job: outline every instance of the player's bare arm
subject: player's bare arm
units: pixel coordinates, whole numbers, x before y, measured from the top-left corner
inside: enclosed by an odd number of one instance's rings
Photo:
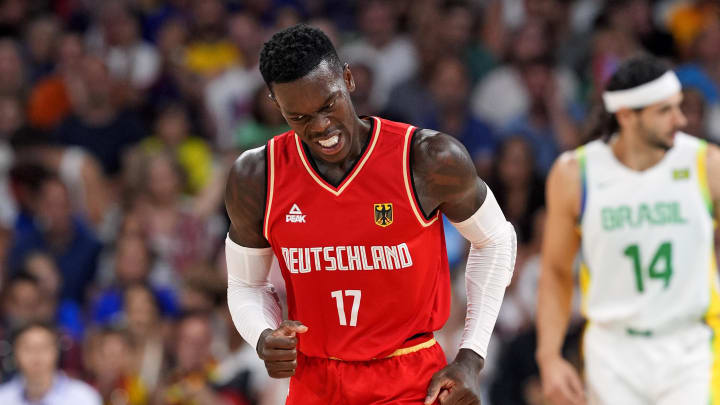
[[[414,183],[422,210],[427,214],[438,209],[454,223],[462,223],[478,212],[488,196],[488,190],[484,182],[478,177],[471,158],[463,146],[455,139],[450,136],[430,130],[421,130],[413,137],[413,163],[412,167]],[[434,375],[428,389],[427,404],[438,398],[442,404],[479,404],[479,374],[484,365],[484,358],[478,351],[463,347],[459,351],[454,361]],[[498,207],[497,211],[505,223],[504,218]],[[504,280],[501,287],[503,291],[506,284]],[[512,243],[514,248],[514,233],[512,233]],[[500,270],[501,275],[505,275],[506,270]]]
[[[707,173],[708,185],[715,212],[714,216],[716,220],[720,221],[720,147],[713,144],[708,144],[707,153]]]
[[[269,250],[269,244],[262,234],[262,228],[265,198],[266,166],[265,146],[244,152],[234,164],[227,183],[225,200],[227,211],[232,223],[230,227],[229,238],[240,247],[268,250],[266,257],[272,258],[272,254]],[[277,378],[285,378],[293,375],[297,366],[296,358],[297,334],[307,331],[307,327],[296,321],[285,320],[276,328],[265,328],[257,340],[256,349],[259,357],[264,360],[269,376]],[[256,263],[257,267],[246,269],[262,281],[266,279],[270,263],[266,260]],[[246,291],[253,295],[252,284]],[[275,297],[268,298],[266,293],[265,302]],[[231,298],[231,288],[229,287],[229,299]],[[279,310],[279,304],[274,309]],[[243,294],[242,289],[238,294]]]
[[[225,203],[227,211],[231,221],[230,232],[230,238],[236,243],[242,246],[254,248],[262,248],[269,247],[269,243],[262,234],[262,226],[265,200],[266,166],[265,145],[245,152],[237,159],[233,166],[229,176],[226,188]]]
[[[573,152],[566,152],[555,163],[548,176],[546,194],[547,202],[546,207],[547,213],[543,239],[541,272],[538,289],[537,322],[538,344],[536,358],[540,368],[544,395],[555,404],[584,404],[583,387],[580,378],[571,364],[562,358],[562,347],[569,321],[571,310],[572,294],[574,289],[573,262],[580,244],[580,236],[577,229],[580,214],[581,194],[581,185],[579,164]]]
[[[708,184],[709,189],[714,211],[714,218],[716,221],[720,221],[720,175],[717,174],[720,173],[720,147],[713,144],[708,144],[706,159],[706,164]],[[716,227],[715,236],[715,241],[716,253],[720,245],[720,231]]]
[[[485,184],[478,176],[471,158],[463,146],[454,137],[432,130],[424,129],[418,131],[413,138],[413,174],[414,184],[423,210],[427,215],[437,208],[453,222],[460,222],[470,217],[484,202],[487,190]]]

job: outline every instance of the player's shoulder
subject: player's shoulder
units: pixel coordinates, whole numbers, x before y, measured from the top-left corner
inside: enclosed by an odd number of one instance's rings
[[[562,153],[556,160],[550,170],[549,176],[559,177],[565,180],[579,180],[580,176],[581,162],[583,158],[583,154],[582,150],[570,150]]]
[[[711,142],[704,141],[706,146],[706,166],[707,170],[711,173],[720,172],[720,146]],[[713,176],[709,176],[709,178],[712,181]]]
[[[579,205],[581,190],[581,166],[583,157],[582,150],[567,151],[561,154],[556,160],[551,168],[547,177],[546,194],[548,200],[557,201],[563,201],[561,204],[573,210]]]
[[[267,150],[266,146],[262,146],[245,151],[236,159],[231,168],[227,179],[226,188],[226,204],[236,201],[239,201],[252,195],[261,198],[265,193],[265,188],[267,168]]]
[[[716,162],[716,163],[720,163],[720,148],[717,144],[711,143],[707,143],[707,149],[708,161],[712,160]]]
[[[472,162],[466,149],[456,138],[438,131],[429,129],[418,129],[415,133],[412,139],[413,151],[413,157],[417,162],[419,158],[423,162],[430,164],[446,164],[467,161]]]
[[[720,147],[717,145],[704,139],[693,136],[683,132],[678,132],[676,135],[673,148],[678,150],[681,155],[689,156],[692,160],[698,158],[698,154],[703,154],[709,167],[718,167],[720,164]]]
[[[267,158],[267,145],[262,146],[244,151],[234,162],[231,171],[231,176],[236,178],[239,180],[247,179],[258,176],[264,177],[265,175]]]

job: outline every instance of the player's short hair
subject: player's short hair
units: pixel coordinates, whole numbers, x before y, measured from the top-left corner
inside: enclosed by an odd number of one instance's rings
[[[302,78],[317,67],[322,61],[326,61],[334,68],[342,71],[342,65],[332,43],[322,30],[303,24],[298,24],[274,34],[269,41],[265,43],[260,53],[259,67],[264,80],[270,89],[272,83],[287,83]]]
[[[608,81],[604,90],[611,91],[623,90],[633,88],[652,81],[658,78],[667,72],[671,68],[665,62],[651,55],[643,54],[629,59],[622,63]],[[600,104],[591,118],[587,138],[591,139],[602,137],[607,140],[613,134],[619,131],[619,124],[614,113],[610,113],[606,111],[602,102]],[[637,112],[644,108],[638,108]]]

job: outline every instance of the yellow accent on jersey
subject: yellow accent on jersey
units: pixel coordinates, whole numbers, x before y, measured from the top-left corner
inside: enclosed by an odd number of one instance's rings
[[[707,178],[707,143],[703,141],[698,148],[697,157],[697,165],[698,181],[703,199],[712,218],[713,214],[713,206]]]
[[[590,272],[589,268],[585,262],[581,262],[580,266],[579,279],[579,284],[581,292],[582,299],[581,306],[581,312],[587,319],[587,309],[588,291],[590,287],[590,280],[591,282]]]

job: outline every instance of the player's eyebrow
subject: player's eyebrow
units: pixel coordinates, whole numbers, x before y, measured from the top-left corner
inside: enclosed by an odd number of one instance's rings
[[[322,104],[320,108],[317,111],[321,110],[335,98],[340,94],[340,90],[336,90],[330,94]],[[308,114],[293,112],[286,112],[286,115],[306,115]]]

